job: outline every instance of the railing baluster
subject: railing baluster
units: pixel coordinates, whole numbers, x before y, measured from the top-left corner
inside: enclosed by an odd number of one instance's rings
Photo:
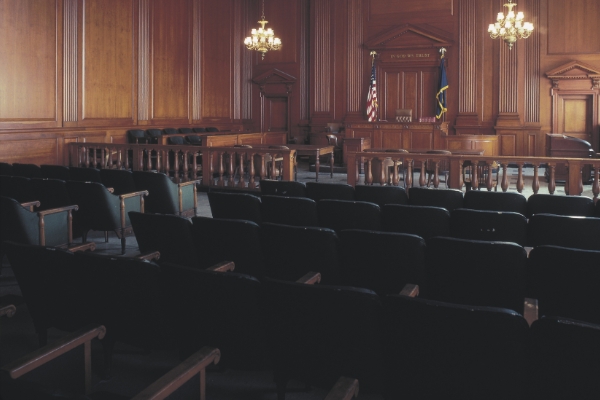
[[[395,159],[394,161],[393,159],[393,168],[392,183],[394,186],[398,186],[399,184],[399,177],[398,172],[399,164],[399,160]]]
[[[524,186],[523,167],[524,163],[523,162],[519,162],[517,163],[518,169],[517,188],[518,193],[522,193]]]
[[[595,167],[594,165],[594,178],[592,186],[592,191],[594,199],[597,199],[594,201],[599,201],[598,197],[600,193],[600,165],[596,165]]]
[[[434,173],[433,182],[434,188],[438,188],[439,186],[440,181],[439,176],[439,167],[440,161],[438,160],[433,160],[434,164]]]
[[[224,166],[224,152],[220,150],[219,155],[218,175],[218,180],[217,185],[220,186],[224,186],[224,171],[225,173]]]
[[[485,163],[487,167],[487,173],[486,186],[488,191],[491,191],[493,187],[493,162],[488,162],[486,161]]]
[[[539,166],[536,162],[533,167],[534,167],[534,175],[532,185],[532,189],[535,195],[536,194],[537,194],[539,190],[540,185],[539,178]]]
[[[421,161],[420,173],[419,182],[420,187],[424,187],[426,184],[426,163],[423,159],[423,161]]]
[[[508,162],[503,162],[505,163],[501,163],[502,171],[502,176],[501,187],[503,192],[507,192],[508,186],[509,186],[508,179]]]
[[[476,160],[472,162],[471,171],[472,171],[471,178],[471,184],[472,190],[477,190],[479,187],[479,178],[478,174],[479,170],[479,162],[480,161]]]
[[[367,167],[365,173],[365,184],[367,185],[371,185],[373,184],[372,165],[372,160],[370,157],[367,161]]]
[[[556,164],[552,163],[548,163],[548,168],[549,166],[550,170],[548,185],[548,189],[550,194],[554,194],[556,187],[555,172]]]
[[[405,162],[407,162],[407,171],[405,185],[407,189],[411,187],[412,187],[413,181],[413,160],[411,159],[406,159]]]
[[[255,168],[254,161],[256,154],[257,153],[251,152],[248,154],[250,155],[249,170],[249,180],[248,187],[252,189],[256,188],[255,176],[256,174]]]

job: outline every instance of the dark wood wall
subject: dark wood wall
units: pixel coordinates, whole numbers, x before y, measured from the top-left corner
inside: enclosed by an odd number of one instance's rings
[[[365,108],[371,65],[370,51],[375,49],[382,119],[392,120],[397,108],[412,108],[414,117],[433,115],[440,46],[445,48],[449,83],[447,120],[451,135],[494,135],[500,153],[507,155],[545,155],[545,133],[560,129],[587,137],[600,152],[599,100],[600,40],[600,1],[519,0],[517,7],[535,27],[534,34],[511,50],[503,43],[488,37],[487,26],[503,8],[504,0],[292,0],[265,0],[265,17],[283,43],[281,51],[270,52],[263,58],[245,49],[243,40],[261,17],[260,0],[0,0],[0,160],[44,163],[65,162],[63,148],[67,142],[88,140],[123,141],[126,130],[132,127],[216,126],[237,131],[284,130],[303,141],[310,131],[319,131],[329,122],[355,123],[365,121]],[[550,72],[563,74],[558,89],[546,74]],[[568,97],[569,103],[560,109],[561,101]],[[573,97],[563,96],[571,89]]]

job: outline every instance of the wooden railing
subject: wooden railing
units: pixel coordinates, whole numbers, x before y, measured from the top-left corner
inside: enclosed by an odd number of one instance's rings
[[[600,158],[586,158],[526,157],[458,155],[450,155],[383,152],[348,152],[348,160],[347,181],[350,185],[379,183],[384,185],[388,181],[397,186],[400,179],[399,166],[403,166],[405,173],[405,183],[407,187],[416,186],[426,186],[427,180],[426,165],[428,161],[432,170],[432,183],[434,187],[438,187],[440,182],[440,165],[444,160],[449,169],[448,182],[448,187],[462,189],[464,184],[464,177],[465,167],[470,169],[470,183],[473,189],[482,188],[492,190],[497,178],[498,184],[503,191],[508,191],[509,181],[507,170],[509,165],[516,165],[518,170],[516,186],[517,192],[522,192],[525,181],[523,171],[524,166],[533,166],[532,193],[538,193],[540,185],[539,167],[546,167],[548,171],[548,193],[554,194],[556,187],[555,170],[558,163],[566,165],[568,172],[565,184],[565,193],[569,195],[580,195],[583,191],[582,172],[584,167],[591,168],[594,172],[592,178],[592,194],[597,200],[600,190],[599,180]],[[386,159],[391,163],[389,180],[383,168],[379,175],[374,178],[371,166],[374,160],[382,161]],[[361,164],[365,165],[364,180],[360,183],[359,174]],[[417,165],[416,172],[420,172],[418,182],[413,182],[413,167]],[[494,178],[494,174],[488,173],[490,166],[497,166],[498,176]],[[485,172],[485,179],[480,179],[481,171]]]
[[[253,147],[205,147],[186,145],[124,144],[89,143],[69,143],[69,165],[74,166],[113,169],[128,169],[136,171],[159,171],[173,177],[177,181],[197,180],[202,177],[201,186],[223,186],[257,189],[259,180],[269,178],[274,179],[293,180],[296,155],[296,151],[284,148]]]

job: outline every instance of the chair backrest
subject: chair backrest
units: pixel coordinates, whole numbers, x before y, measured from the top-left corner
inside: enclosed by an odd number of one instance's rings
[[[9,176],[13,175],[12,163],[1,162],[0,163],[0,175],[4,175]]]
[[[175,215],[163,214],[142,213],[133,211],[128,213],[141,254],[147,254],[154,251],[159,251],[160,255],[159,263],[167,262],[194,267],[198,267],[198,261],[194,241],[192,235],[192,224],[189,219]]]
[[[527,234],[527,242],[528,246],[534,247],[542,245],[552,245],[575,248],[593,250],[600,250],[600,218],[567,216],[548,214],[534,214],[528,219]]]
[[[492,241],[502,241],[513,242],[525,247],[527,240],[527,220],[523,214],[512,212],[503,212],[480,210],[475,210],[463,208],[452,211],[450,219],[450,236],[457,238],[466,239]]]
[[[340,251],[342,283],[352,286],[367,288],[381,294],[398,294],[406,284],[422,284],[424,273],[425,241],[420,237],[409,234],[352,229],[339,232],[341,244]]]
[[[263,195],[261,198],[261,218],[263,222],[267,222],[274,223],[297,226],[319,226],[317,207],[317,203],[312,199],[301,197],[288,197],[277,195]]]
[[[177,129],[173,128],[164,128],[163,130],[164,134],[169,135],[175,134],[179,133]]]
[[[261,224],[261,202],[260,197],[251,194],[243,193],[232,193],[216,191],[208,191],[208,197],[212,215],[214,218],[233,219],[239,219],[246,220]]]
[[[127,133],[128,143],[148,143],[148,137],[145,130],[135,129],[131,129],[133,130],[128,130]]]
[[[201,146],[202,144],[202,139],[197,135],[189,135],[185,137],[185,139],[188,143],[192,145],[196,145]]]
[[[335,184],[316,182],[306,182],[306,196],[316,201],[324,199],[349,200],[354,200],[355,198],[354,187],[347,184]]]
[[[426,206],[402,205],[389,204],[383,206],[381,213],[382,228],[384,231],[414,234],[426,239],[437,236],[448,236],[450,232],[450,214],[446,208]]]
[[[521,399],[525,390],[526,364],[526,350],[528,335],[528,325],[524,318],[516,312],[500,308],[465,306],[405,296],[387,296],[384,301],[384,362],[386,393],[384,398],[397,398],[401,397],[427,399],[457,398],[464,399]],[[399,375],[403,377],[402,384],[397,383]]]
[[[397,186],[364,185],[357,185],[355,188],[355,200],[369,202],[377,204],[382,207],[386,204],[408,204],[408,197],[405,189],[401,187]]]
[[[600,373],[600,325],[570,319],[562,317],[543,317],[533,322],[530,331],[530,341],[529,352],[531,359],[531,368],[528,374],[528,381],[531,387],[531,398],[540,399],[594,399],[600,391],[600,381],[596,378]]]
[[[381,230],[381,212],[380,208],[377,204],[368,202],[325,199],[317,201],[317,211],[320,226],[332,229],[338,233],[345,229],[354,229]]]
[[[415,187],[408,188],[409,205],[413,205],[442,207],[450,211],[454,210],[454,209],[463,207],[463,192],[457,189],[439,189]]]
[[[42,174],[41,170],[39,166],[35,164],[25,163],[12,163],[12,176],[19,176],[31,178],[41,178]]]
[[[200,268],[206,268],[223,261],[233,261],[235,265],[235,272],[261,277],[265,274],[265,264],[261,244],[261,231],[259,226],[252,221],[202,217],[192,217],[192,234]]]
[[[500,192],[481,190],[470,190],[465,193],[463,207],[470,209],[509,212],[517,212],[526,216],[527,210],[527,198],[520,193],[512,192]]]
[[[0,175],[0,196],[2,196],[14,198],[16,197],[16,189],[14,186],[12,182],[12,176],[8,175]]]
[[[100,170],[96,168],[76,167],[69,167],[69,173],[70,179],[68,179],[72,181],[91,182],[96,182],[101,183],[102,181]]]
[[[206,132],[219,132],[219,129],[215,127],[207,127],[205,128]]]
[[[184,137],[178,136],[168,137],[168,144],[173,145],[186,145]]]
[[[589,322],[600,323],[600,294],[597,289],[600,284],[600,251],[583,250],[554,246],[538,246],[531,250],[528,260],[528,283],[527,296],[538,299],[540,315],[566,317]]]
[[[206,128],[202,127],[194,127],[192,131],[196,133],[207,132]]]
[[[600,201],[596,201],[595,208],[595,216],[598,218],[600,218]]]
[[[101,181],[104,186],[107,187],[113,188],[113,193],[117,195],[129,193],[132,193],[136,191],[136,187],[132,172],[127,170],[109,169],[101,169],[100,172]]]
[[[179,199],[177,184],[173,183],[167,175],[163,173],[157,173],[149,171],[133,171],[132,173],[135,184],[137,190],[146,190],[150,193],[145,199],[145,211],[150,213],[165,214],[178,214],[179,210],[178,197]]]
[[[564,196],[545,194],[532,194],[527,200],[527,213],[526,215],[528,218],[535,214],[540,214],[540,213],[571,216],[593,216],[594,212],[593,208],[594,204],[592,198],[581,196]]]
[[[180,354],[185,356],[208,344],[218,346],[222,353],[221,361],[225,367],[244,369],[263,368],[268,364],[267,334],[260,302],[262,291],[262,284],[255,277],[235,272],[218,272],[180,266],[166,263],[161,265],[164,289],[171,307],[170,317],[180,349]]]
[[[149,143],[156,144],[160,144],[160,141],[163,134],[163,131],[160,129],[149,129],[145,132],[147,132],[147,136],[149,141]]]
[[[306,186],[304,183],[296,181],[290,181],[270,180],[264,179],[266,180],[260,180],[259,187],[260,187],[261,195],[273,195],[291,197],[306,197]]]
[[[278,224],[264,223],[261,229],[261,242],[262,250],[265,261],[266,275],[273,278],[294,281],[300,278],[310,271],[320,272],[322,276],[322,282],[326,284],[339,284],[340,273],[339,252],[339,239],[335,231],[326,228],[308,227],[298,227]]]
[[[383,310],[379,296],[370,290],[343,286],[313,285],[272,280],[266,280],[264,296],[268,330],[274,354],[274,379],[280,393],[289,379],[298,378],[307,383],[329,388],[341,376],[350,376],[359,380],[362,388],[379,388],[381,383],[381,361],[382,353],[380,324]]]
[[[62,207],[75,204],[71,200],[68,193],[66,183],[64,180],[54,179],[41,179],[37,178],[35,179],[31,179],[30,184],[35,194],[35,198],[40,201],[40,205],[39,210],[44,210]]]
[[[188,128],[184,127],[185,128],[179,128],[178,131],[180,133],[189,134],[187,133],[192,133],[194,132],[192,128]]]
[[[12,176],[10,179],[10,186],[12,187],[11,191],[14,198],[21,203],[29,202],[38,200],[40,200],[36,198],[36,194],[31,185],[31,180],[34,178],[30,178],[21,176]]]
[[[523,247],[511,242],[491,242],[441,237],[426,240],[427,247],[425,258],[425,283],[421,288],[420,293],[422,297],[435,300],[467,305],[486,306],[506,308],[523,313],[523,303],[525,298],[527,253]]]
[[[58,179],[66,181],[70,179],[70,174],[69,167],[64,166],[60,165],[40,165],[41,172],[43,178],[52,179]]]
[[[73,203],[78,205],[79,209],[74,212],[74,216],[85,229],[90,230],[109,231],[117,229],[121,227],[120,203],[119,197],[110,193],[105,186],[97,182],[68,181],[67,186],[68,194]],[[128,214],[126,216],[126,225],[130,226]]]

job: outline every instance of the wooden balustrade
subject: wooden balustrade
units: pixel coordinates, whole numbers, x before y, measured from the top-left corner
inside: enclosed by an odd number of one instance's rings
[[[590,165],[594,172],[592,179],[592,193],[596,200],[600,192],[599,176],[600,166],[600,158],[584,158],[528,157],[461,155],[444,155],[419,153],[369,152],[348,152],[348,170],[347,183],[355,187],[359,182],[359,163],[364,163],[365,169],[363,184],[370,184],[376,183],[387,184],[383,171],[374,179],[371,169],[371,165],[376,158],[382,165],[384,160],[388,159],[388,164],[392,164],[389,181],[394,185],[398,185],[399,179],[398,165],[404,167],[406,187],[411,187],[414,183],[424,187],[427,181],[426,176],[426,165],[427,159],[434,163],[432,183],[434,187],[438,187],[440,182],[439,164],[444,160],[449,166],[448,188],[463,189],[465,169],[470,168],[470,183],[473,189],[484,188],[491,191],[496,183],[492,173],[487,173],[494,164],[497,173],[496,179],[502,191],[507,192],[509,183],[507,170],[509,165],[517,165],[517,175],[516,188],[518,192],[523,192],[525,178],[522,169],[526,166],[533,166],[532,192],[538,193],[540,186],[539,167],[545,167],[549,169],[548,180],[548,193],[554,194],[556,187],[555,170],[558,163],[566,164],[568,170],[567,179],[565,183],[565,194],[570,195],[580,195],[583,191],[582,172],[583,166]],[[418,165],[420,174],[418,183],[413,181],[413,165]],[[479,179],[482,171],[485,175],[485,179]]]
[[[202,178],[202,186],[219,186],[257,188],[259,180],[268,178],[272,179],[293,180],[296,151],[282,148],[272,149],[264,147],[254,148],[250,146],[238,147],[203,147],[187,145],[125,144],[89,143],[69,143],[69,166],[91,167],[113,169],[127,169],[139,171],[158,171],[174,177],[175,181],[187,181]]]

